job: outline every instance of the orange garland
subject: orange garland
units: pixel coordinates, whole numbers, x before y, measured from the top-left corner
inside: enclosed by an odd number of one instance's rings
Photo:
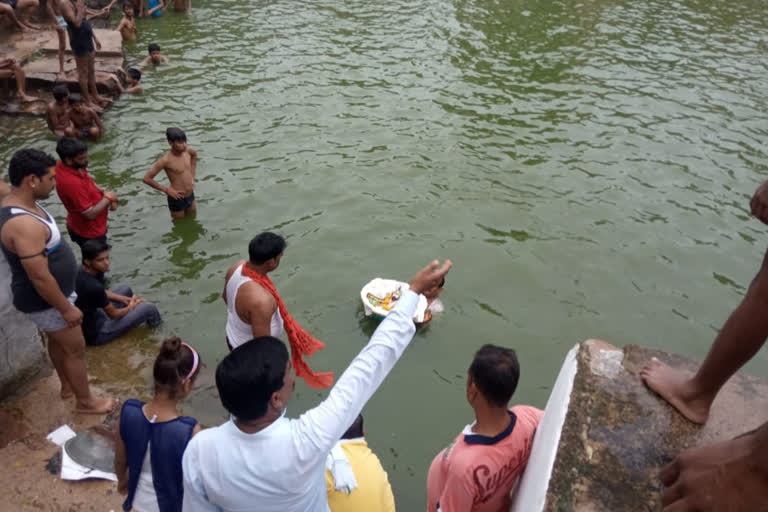
[[[324,343],[316,339],[303,328],[298,323],[290,314],[272,282],[268,276],[260,274],[248,268],[247,264],[242,265],[242,274],[257,282],[273,295],[277,303],[279,311],[284,323],[284,327],[288,337],[291,350],[291,359],[296,375],[305,379],[308,386],[319,389],[329,388],[333,383],[333,372],[323,372],[317,373],[312,370],[303,358],[304,354],[310,356],[324,347]]]

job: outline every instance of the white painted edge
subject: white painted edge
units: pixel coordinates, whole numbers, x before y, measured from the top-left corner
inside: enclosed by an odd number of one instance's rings
[[[544,414],[535,435],[531,453],[525,470],[517,485],[512,500],[510,512],[539,512],[543,509],[546,499],[549,483],[557,452],[563,424],[567,413],[574,381],[577,370],[577,355],[580,347],[577,343],[566,356],[548,400]]]

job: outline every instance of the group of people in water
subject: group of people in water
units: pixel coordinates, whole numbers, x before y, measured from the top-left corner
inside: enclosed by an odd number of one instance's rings
[[[229,352],[214,370],[219,399],[231,418],[221,425],[203,430],[196,420],[179,414],[179,402],[191,393],[203,362],[195,347],[174,336],[163,342],[153,367],[154,395],[152,401],[126,400],[122,406],[115,461],[119,492],[126,494],[124,509],[142,511],[289,511],[392,511],[396,505],[386,474],[364,438],[362,409],[405,351],[415,332],[413,316],[420,294],[433,301],[453,263],[434,261],[417,272],[396,304],[334,386],[332,372],[314,372],[303,359],[324,346],[294,319],[269,276],[280,264],[287,244],[281,235],[263,231],[248,243],[248,258],[234,263],[224,274],[222,298],[226,306],[226,329],[222,334]],[[125,285],[107,289],[104,277],[111,267],[107,217],[121,205],[117,194],[97,185],[88,172],[88,148],[79,138],[97,139],[104,131],[97,112],[106,104],[93,82],[93,53],[99,44],[91,29],[83,0],[48,0],[61,35],[66,29],[77,63],[81,94],[56,86],[48,120],[57,136],[58,161],[42,151],[24,148],[14,154],[8,167],[10,188],[0,181],[0,244],[12,274],[13,305],[46,333],[50,358],[60,379],[62,400],[74,396],[76,411],[103,415],[118,406],[116,400],[91,393],[85,362],[85,346],[108,343],[138,325],[157,326],[162,320],[159,310]],[[476,350],[467,374],[466,397],[476,416],[434,459],[426,476],[428,512],[507,511],[511,491],[526,465],[543,411],[527,406],[508,407],[519,380],[519,363],[513,349],[487,344]],[[661,472],[664,512],[765,510],[768,498],[768,423],[737,438],[685,451]],[[744,298],[723,327],[698,371],[691,376],[654,359],[639,372],[644,382],[694,424],[706,423],[715,398],[726,381],[759,351],[768,337],[768,251]],[[166,129],[169,149],[144,176],[143,182],[166,195],[170,215],[175,219],[196,213],[195,187],[197,156],[181,128]],[[298,376],[317,389],[332,388],[327,398],[295,420],[285,416]],[[158,16],[165,7],[163,0],[127,0],[118,28],[125,39],[136,39],[135,15]],[[38,202],[48,199],[55,188],[67,212],[66,226],[70,240],[81,248],[79,262],[53,218]],[[752,215],[768,225],[768,181],[757,189],[750,204]],[[123,92],[140,92],[141,71],[131,67],[117,80]],[[37,28],[15,17],[16,0],[0,0],[0,13],[9,16],[23,31]],[[167,61],[152,44],[144,64]],[[17,63],[0,60],[0,72],[19,73]],[[189,0],[175,0],[174,7],[189,10]],[[164,171],[168,186],[156,180]]]

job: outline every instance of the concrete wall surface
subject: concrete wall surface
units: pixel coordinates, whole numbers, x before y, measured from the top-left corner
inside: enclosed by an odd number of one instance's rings
[[[13,392],[30,379],[39,374],[41,370],[50,368],[37,327],[13,306],[10,286],[11,282],[11,272],[4,255],[0,251],[0,400]]]

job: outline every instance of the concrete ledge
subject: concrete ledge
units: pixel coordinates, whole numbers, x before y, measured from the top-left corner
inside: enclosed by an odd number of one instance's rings
[[[0,251],[0,399],[7,396],[44,371],[50,372],[50,366],[37,327],[13,307],[10,286],[11,279],[10,270],[4,257]]]
[[[756,428],[768,419],[768,383],[755,377],[738,374],[727,383],[714,403],[709,420],[705,426],[695,426],[644,385],[638,373],[648,359],[655,357],[673,366],[692,371],[698,367],[698,363],[670,353],[633,345],[619,349],[596,339],[583,343],[567,357],[548,403],[546,412],[535,438],[532,454],[513,501],[512,512],[558,512],[562,511],[611,512],[646,510],[660,510],[661,483],[657,479],[658,471],[686,448],[731,438]],[[568,394],[564,393],[572,379],[572,386]]]

